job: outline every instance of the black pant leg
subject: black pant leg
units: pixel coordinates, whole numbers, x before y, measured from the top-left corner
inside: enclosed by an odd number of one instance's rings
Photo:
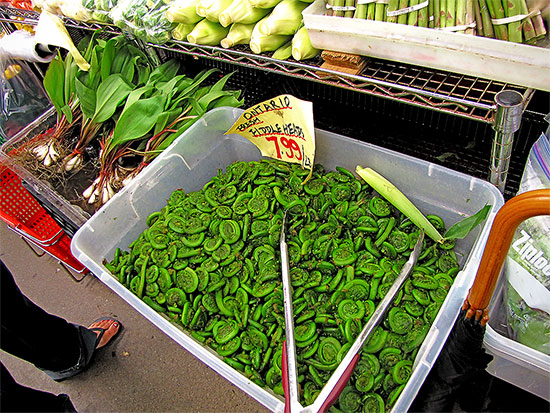
[[[0,380],[0,412],[75,412],[74,406],[67,395],[63,394],[57,395],[37,390],[18,384],[13,378],[4,365],[0,363],[1,373]]]
[[[0,348],[8,353],[32,363],[42,369],[57,371],[65,370],[78,363],[81,353],[81,341],[78,330],[74,325],[59,317],[49,314],[25,297],[16,284],[11,273],[0,259],[0,290],[1,294],[0,305],[1,332],[0,339]],[[47,281],[44,287],[47,288]]]

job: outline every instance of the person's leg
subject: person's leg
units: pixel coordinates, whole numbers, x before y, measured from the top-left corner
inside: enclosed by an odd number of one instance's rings
[[[55,395],[50,393],[44,392],[20,385],[13,378],[4,365],[0,363],[1,372],[0,381],[0,411],[5,412],[77,412],[69,398],[66,394]]]
[[[94,351],[108,342],[118,331],[120,327],[119,323],[114,320],[102,320],[92,324],[89,328],[72,324],[62,318],[48,313],[29,300],[18,288],[11,273],[0,259],[0,289],[1,293],[0,306],[1,329],[0,336],[0,348],[8,353],[32,363],[54,379],[59,380],[73,376],[85,368],[91,361]]]
[[[96,334],[84,328],[76,326],[59,317],[49,314],[25,297],[17,286],[11,273],[0,259],[0,288],[1,292],[0,307],[1,326],[0,347],[8,353],[32,363],[41,369],[52,371],[63,371],[70,369],[79,364],[87,364],[95,348]]]

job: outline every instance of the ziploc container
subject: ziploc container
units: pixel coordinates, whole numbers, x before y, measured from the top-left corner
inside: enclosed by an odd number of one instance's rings
[[[112,260],[117,248],[126,249],[147,228],[146,219],[152,213],[162,208],[173,191],[181,187],[186,193],[201,189],[220,169],[224,169],[234,161],[256,161],[262,159],[259,150],[249,141],[238,135],[223,135],[244,111],[232,108],[219,108],[211,111],[179,137],[126,187],[118,193],[81,227],[72,240],[71,249],[75,257],[124,300],[166,334],[208,366],[272,411],[281,412],[285,409],[283,398],[259,386],[224,362],[216,352],[197,341],[188,333],[151,308],[114,278],[103,263]],[[475,276],[494,215],[504,202],[501,193],[490,183],[434,164],[336,134],[316,129],[316,162],[331,170],[341,166],[353,171],[357,165],[371,167],[391,181],[422,211],[440,216],[447,226],[475,213],[487,204],[491,206],[488,219],[465,238],[456,242],[455,250],[461,268],[433,324],[417,354],[411,377],[393,407],[393,411],[406,411],[412,402],[441,349],[448,335]]]

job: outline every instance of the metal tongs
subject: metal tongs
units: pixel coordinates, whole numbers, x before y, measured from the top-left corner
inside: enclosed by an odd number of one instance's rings
[[[290,275],[286,237],[287,214],[285,211],[281,230],[280,245],[285,323],[286,339],[283,343],[282,360],[282,378],[285,400],[285,413],[308,412],[326,412],[339,396],[346,385],[360,356],[359,351],[383,318],[405,280],[415,265],[423,245],[424,231],[421,230],[414,248],[411,254],[394,283],[377,307],[339,365],[321,391],[312,405],[304,407],[299,402],[294,324]]]

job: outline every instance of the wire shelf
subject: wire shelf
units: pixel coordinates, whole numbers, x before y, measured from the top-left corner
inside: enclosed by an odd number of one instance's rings
[[[284,61],[272,58],[268,55],[253,54],[246,46],[239,46],[234,49],[226,49],[214,46],[196,45],[180,41],[172,41],[162,45],[146,43],[148,47],[209,59],[226,62],[243,67],[247,67],[307,80],[389,99],[420,107],[492,124],[496,105],[494,99],[497,93],[503,90],[515,90],[522,94],[527,105],[534,91],[526,88],[496,81],[377,59],[367,59],[367,64],[360,75],[350,75],[320,67],[323,59],[317,58],[304,63],[291,60]],[[37,24],[39,15],[35,12],[0,6],[0,21],[14,22],[14,18],[21,19],[20,23]],[[121,33],[120,29],[112,25],[79,22],[64,17],[64,22],[68,28],[91,30],[101,29],[108,33]]]

